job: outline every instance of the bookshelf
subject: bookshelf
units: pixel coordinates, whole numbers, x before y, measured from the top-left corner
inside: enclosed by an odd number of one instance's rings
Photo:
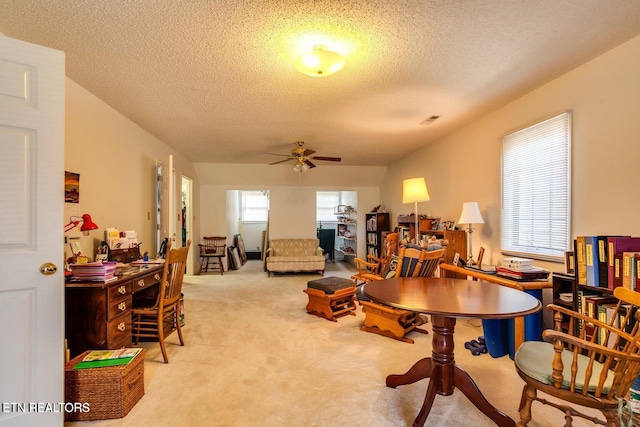
[[[336,251],[343,254],[346,257],[355,257],[357,248],[356,243],[357,227],[357,223],[356,219],[357,213],[351,206],[339,205],[334,208],[334,213],[337,217],[337,234]]]
[[[366,241],[367,255],[371,255],[377,257],[379,257],[382,252],[382,248],[384,244],[385,235],[390,229],[389,213],[372,212],[366,214]]]

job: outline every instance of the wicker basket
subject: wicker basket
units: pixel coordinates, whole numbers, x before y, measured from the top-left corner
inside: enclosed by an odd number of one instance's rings
[[[146,350],[142,349],[128,365],[73,370],[72,368],[89,352],[84,352],[65,364],[65,402],[86,403],[90,407],[88,412],[79,411],[65,412],[65,421],[79,421],[121,418],[127,415],[144,394],[144,362]]]

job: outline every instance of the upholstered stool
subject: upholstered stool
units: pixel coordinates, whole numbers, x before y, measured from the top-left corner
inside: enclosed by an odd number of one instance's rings
[[[355,285],[352,280],[338,277],[326,277],[309,281],[305,290],[308,295],[309,300],[306,309],[309,314],[314,314],[335,322],[338,317],[348,314],[355,315],[356,306],[354,297],[355,293]]]

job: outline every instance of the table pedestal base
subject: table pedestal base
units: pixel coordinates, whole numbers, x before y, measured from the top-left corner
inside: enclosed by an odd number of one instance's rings
[[[451,395],[456,387],[482,412],[501,427],[516,427],[516,422],[491,405],[483,395],[469,374],[455,364],[453,351],[454,347],[453,337],[455,328],[456,319],[436,315],[432,315],[433,344],[432,357],[419,360],[403,375],[389,375],[386,380],[386,386],[394,388],[400,385],[410,384],[426,378],[430,379],[423,406],[413,424],[414,427],[423,427],[434,401],[436,394],[447,396]]]

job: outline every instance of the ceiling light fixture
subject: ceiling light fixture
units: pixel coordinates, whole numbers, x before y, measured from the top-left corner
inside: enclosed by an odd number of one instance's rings
[[[305,163],[301,161],[299,161],[294,165],[293,170],[293,171],[301,173],[306,171],[310,169],[310,167]]]
[[[316,45],[311,52],[303,54],[296,60],[295,65],[297,70],[306,75],[314,77],[322,77],[331,75],[342,69],[345,64],[344,58],[339,54],[329,50],[324,46],[320,45]]]

